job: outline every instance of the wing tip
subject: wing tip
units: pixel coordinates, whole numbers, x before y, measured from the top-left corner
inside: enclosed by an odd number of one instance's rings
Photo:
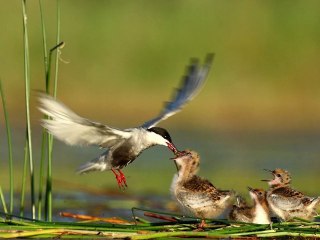
[[[211,52],[212,53],[207,53],[205,60],[205,63],[208,64],[212,64],[213,61],[215,57],[215,53]]]

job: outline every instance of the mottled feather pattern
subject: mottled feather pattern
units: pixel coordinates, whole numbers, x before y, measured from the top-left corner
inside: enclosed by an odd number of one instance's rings
[[[277,194],[282,196],[285,197],[304,197],[304,194],[300,192],[289,187],[279,187],[281,188],[277,188],[272,191],[274,193],[272,194]]]
[[[196,175],[195,175],[190,178],[190,179],[183,183],[182,187],[192,192],[200,192],[198,191],[209,193],[213,193],[217,190],[211,182]]]
[[[311,203],[311,199],[309,197],[305,197],[305,195],[304,194],[289,187],[279,187],[281,188],[274,189],[271,193],[269,198],[273,203],[276,206],[281,209],[286,210],[290,210],[303,207],[308,205]]]
[[[229,218],[234,221],[245,222],[252,222],[253,216],[253,211],[252,207],[246,206],[241,207],[233,206],[232,210],[231,210]]]
[[[200,157],[195,151],[185,150],[182,155],[175,159],[175,161],[178,167],[178,173],[174,176],[171,188],[172,195],[178,202],[184,212],[191,213],[195,216],[202,218],[215,218],[222,215],[231,207],[235,194],[233,191],[225,191],[217,189],[211,182],[196,175],[196,173],[199,169]]]
[[[306,196],[302,193],[290,187],[291,178],[289,172],[283,169],[278,169],[271,171],[274,178],[269,181],[270,188],[267,194],[267,199],[270,207],[273,212],[283,220],[288,221],[292,220],[296,217],[301,218],[308,220],[313,220],[317,214],[315,210],[320,200],[316,198]]]

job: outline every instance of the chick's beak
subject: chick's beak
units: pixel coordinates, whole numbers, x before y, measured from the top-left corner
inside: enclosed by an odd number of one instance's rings
[[[272,174],[273,174],[273,171],[268,169],[263,169],[266,171]],[[260,181],[268,182],[272,180],[269,179],[263,179]]]
[[[247,188],[251,193],[253,190],[254,189],[248,186]]]

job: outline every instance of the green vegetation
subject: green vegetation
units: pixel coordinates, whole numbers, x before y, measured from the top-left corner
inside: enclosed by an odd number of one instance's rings
[[[32,219],[36,218],[35,180],[35,174],[32,148],[30,102],[30,81],[30,63],[29,48],[27,4],[25,0],[22,0],[23,36],[24,48],[24,73],[25,93],[26,129],[25,131],[26,135],[24,153],[23,171],[20,206],[20,216],[24,216],[25,204],[26,181],[27,171],[27,165],[29,162],[29,169],[30,183],[29,187],[31,200],[31,209]],[[46,197],[46,203],[45,207],[46,219],[50,221],[52,220],[52,188],[51,190],[52,174],[51,176],[53,138],[49,134],[43,133],[42,153],[42,157],[40,162],[38,210],[38,218],[42,219],[42,184],[44,153],[47,152],[48,166]],[[57,40],[58,42],[56,46],[50,50],[50,54],[48,59],[46,47],[47,49],[44,20],[42,10],[41,0],[39,1],[43,33],[44,58],[45,68],[45,80],[47,93],[49,94],[51,61],[53,51],[61,47],[64,43],[59,43],[60,39],[60,14],[59,1],[57,1]],[[14,185],[12,147],[11,131],[8,116],[6,104],[6,100],[1,81],[0,84],[0,94],[1,96],[7,132],[7,137],[9,158],[9,175],[10,183],[9,187],[10,191],[10,206],[9,213],[13,214],[13,205],[14,201],[13,197]],[[58,65],[58,60],[59,54],[57,50],[55,66],[54,92],[54,96],[56,95],[57,87]],[[6,202],[0,184],[0,195],[2,204],[5,212],[7,212]],[[47,138],[47,150],[45,144],[46,134]]]
[[[261,225],[230,222],[223,220],[206,220],[207,226],[201,231],[197,230],[197,225],[200,221],[200,219],[185,217],[178,215],[155,212],[154,211],[142,210],[145,215],[153,215],[159,218],[167,218],[171,221],[165,221],[151,222],[143,217],[134,217],[135,222],[129,222],[118,219],[102,219],[105,221],[121,222],[121,224],[104,222],[100,223],[95,220],[69,223],[67,222],[51,222],[33,221],[26,219],[19,219],[2,214],[0,218],[0,225],[2,230],[0,234],[1,238],[33,237],[44,238],[54,237],[65,238],[81,238],[85,237],[106,238],[152,239],[173,237],[174,238],[196,237],[209,238],[220,238],[259,237],[269,238],[282,237],[293,237],[320,238],[320,223],[301,221],[282,223],[275,223],[271,225]]]
[[[4,95],[4,92],[1,79],[0,80],[0,94],[2,102],[4,116],[5,118],[6,129],[7,139],[8,150],[9,170],[9,177],[10,185],[9,183],[10,195],[10,204],[9,213],[12,214],[13,212],[13,190],[14,186],[13,165],[13,156],[12,147],[11,130],[9,118],[6,105],[6,99]],[[2,204],[5,212],[7,213],[6,203],[5,203],[1,185],[0,186],[0,195]]]

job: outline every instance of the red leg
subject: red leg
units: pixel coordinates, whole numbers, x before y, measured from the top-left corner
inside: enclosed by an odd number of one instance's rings
[[[123,174],[121,170],[117,169],[118,173],[113,169],[111,169],[114,174],[117,181],[118,185],[120,189],[125,189],[127,187],[125,175]]]
[[[206,223],[204,219],[202,219],[201,222],[197,227],[197,231],[203,231],[203,230],[206,225]]]
[[[128,187],[126,181],[125,175],[123,173],[119,168],[118,171],[120,175],[121,181],[124,185],[126,187]]]

